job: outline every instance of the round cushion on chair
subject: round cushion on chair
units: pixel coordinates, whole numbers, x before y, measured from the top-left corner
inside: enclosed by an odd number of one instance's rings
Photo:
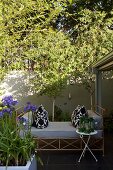
[[[73,126],[76,127],[79,125],[80,117],[85,116],[89,115],[88,114],[86,109],[85,106],[81,106],[79,104],[73,112],[71,116],[71,121]]]
[[[42,129],[48,126],[49,121],[48,117],[48,113],[41,104],[38,109],[36,111],[33,116],[33,122],[32,126],[34,126],[34,127]]]

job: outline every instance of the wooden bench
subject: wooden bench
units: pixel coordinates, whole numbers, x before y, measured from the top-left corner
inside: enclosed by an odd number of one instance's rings
[[[37,142],[37,150],[60,150],[82,150],[84,147],[84,145],[78,134],[76,132],[76,128],[72,126],[72,123],[70,122],[49,122],[49,126],[43,129],[38,129],[34,127],[31,128],[31,132],[34,138]],[[103,117],[93,111],[88,111],[89,115],[90,116],[94,118],[96,123],[97,123],[95,126],[98,133],[90,138],[90,148],[93,150],[103,151],[102,152],[104,156],[104,141],[103,122]],[[28,115],[26,114],[23,115],[25,116],[23,117],[28,118]],[[29,116],[30,120],[32,119],[30,114]]]
[[[37,140],[37,150],[60,150],[58,151],[63,150],[81,150],[84,148],[84,144],[78,134],[77,132],[76,134],[76,128],[72,126],[71,122],[49,122],[49,126],[47,128],[41,129],[37,129],[33,127],[32,126],[31,132],[35,140]],[[102,152],[104,156],[104,143],[103,130],[97,130],[98,132],[96,135],[92,136],[90,140],[89,145],[92,150],[95,150],[102,151]]]

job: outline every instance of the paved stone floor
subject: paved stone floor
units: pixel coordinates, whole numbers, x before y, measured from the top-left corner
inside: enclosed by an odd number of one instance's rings
[[[102,153],[96,152],[94,152],[94,153],[98,160],[98,162],[95,162],[95,161],[91,154],[87,151],[85,155],[86,156],[82,158],[80,163],[78,163],[78,160],[80,156],[81,152],[71,152],[67,151],[67,152],[62,151],[58,152],[53,151],[49,152],[42,152],[41,151],[40,156],[42,160],[44,165],[43,166],[39,165],[38,166],[38,170],[113,170],[113,133],[105,133],[105,155],[103,158]]]

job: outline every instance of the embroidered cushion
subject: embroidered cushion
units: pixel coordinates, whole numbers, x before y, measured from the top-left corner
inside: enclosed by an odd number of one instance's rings
[[[34,127],[42,129],[48,126],[49,121],[48,117],[48,113],[41,104],[33,115],[33,121],[32,126],[34,126]]]
[[[89,115],[88,114],[86,108],[83,106],[78,105],[74,111],[73,112],[71,118],[72,124],[75,128],[76,127],[79,125],[80,117],[85,116]]]

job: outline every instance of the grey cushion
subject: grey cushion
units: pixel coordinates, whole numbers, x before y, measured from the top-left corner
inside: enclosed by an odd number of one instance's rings
[[[31,128],[31,132],[34,137],[43,138],[61,138],[59,139],[63,138],[61,139],[66,138],[78,138],[79,136],[80,135],[76,132],[76,128],[74,127],[73,126],[71,122],[49,122],[49,124],[47,128],[42,129],[38,129],[33,127]],[[103,130],[98,130],[98,133],[95,135],[93,136],[98,137],[102,137],[102,134]]]
[[[91,110],[88,110],[88,115],[89,117],[93,117],[94,121],[94,126],[95,130],[99,130],[103,129],[103,119],[102,115],[100,115]]]
[[[37,129],[33,127],[32,127],[31,131],[33,132],[31,132],[33,136],[41,138],[75,138],[79,136],[76,132],[76,129],[72,126],[71,122],[49,122],[49,124],[47,128],[41,129]]]

